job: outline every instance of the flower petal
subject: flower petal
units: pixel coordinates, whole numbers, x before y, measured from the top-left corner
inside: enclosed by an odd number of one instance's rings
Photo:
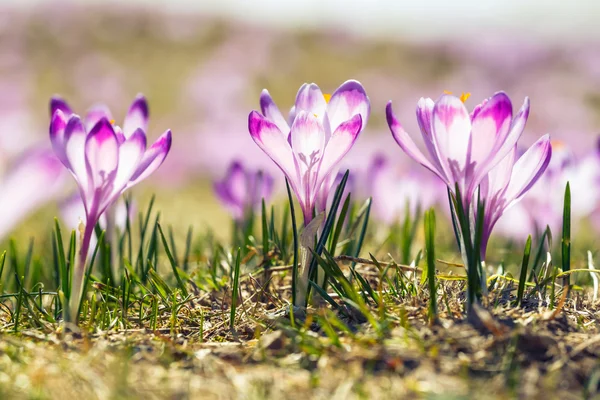
[[[277,106],[274,102],[267,89],[265,89],[261,92],[260,99],[260,105],[262,113],[266,118],[275,123],[281,132],[285,136],[286,140],[290,131],[290,127]]]
[[[306,83],[302,85],[297,94],[295,104],[295,112],[297,116],[301,110],[309,113],[317,115],[320,119],[324,119],[327,106],[324,96],[319,87],[315,83],[308,84]]]
[[[516,162],[513,169],[511,179],[506,192],[506,197],[511,204],[519,200],[537,181],[542,175],[546,169],[550,161],[552,153],[552,148],[548,134],[546,134],[530,147]]]
[[[494,155],[494,151],[500,148],[505,140],[512,122],[512,105],[508,96],[503,92],[498,92],[482,105],[474,115],[472,122],[471,135],[470,162],[475,163],[475,168],[479,168],[489,161],[490,156]]]
[[[469,176],[471,166],[467,164],[471,135],[471,122],[470,117],[462,101],[457,97],[450,95],[442,95],[435,104],[432,113],[432,127],[433,139],[436,144],[440,157],[440,163],[446,174],[451,180],[451,185],[453,188],[455,182],[464,187],[465,179]]]
[[[93,129],[102,118],[106,119],[108,121],[113,121],[112,115],[110,111],[107,106],[103,105],[97,105],[89,109],[84,120],[85,130],[90,133]]]
[[[360,114],[362,119],[362,130],[366,126],[370,113],[370,102],[362,85],[357,80],[348,80],[341,85],[332,95],[327,107],[327,120],[329,124],[330,133],[335,131],[340,124],[350,119],[356,114]]]
[[[54,151],[59,160],[68,168],[70,167],[65,151],[65,130],[68,120],[66,115],[59,109],[57,109],[52,116],[52,118],[49,129],[50,140]]]
[[[148,119],[149,113],[148,109],[148,105],[146,99],[142,94],[138,94],[137,96],[131,105],[125,118],[123,126],[123,133],[127,139],[135,132],[137,128],[141,128],[143,132],[147,132]]]
[[[94,189],[101,189],[113,183],[119,166],[119,148],[115,134],[111,124],[106,118],[102,118],[98,122],[92,129],[87,137],[85,144],[85,152],[87,171],[93,183]]]
[[[249,119],[248,123],[250,135],[257,144],[278,166],[288,178],[292,187],[296,188],[299,183],[299,178],[294,161],[294,155],[291,147],[278,128],[274,123],[268,120],[256,111],[252,111],[249,115]]]
[[[118,169],[115,178],[113,191],[113,195],[118,196],[126,186],[137,169],[146,150],[146,136],[144,132],[141,128],[137,128],[126,141],[119,145],[118,151],[119,153]]]
[[[311,159],[320,160],[325,146],[325,132],[323,126],[317,118],[317,117],[304,111],[300,111],[297,116],[291,128],[291,139],[292,149],[296,156],[297,161],[306,168],[310,165],[316,165],[310,162]]]
[[[515,162],[517,151],[517,146],[514,146],[511,152],[493,168],[487,173],[487,190],[481,189],[481,195],[488,199],[499,193],[504,191],[509,185]]]
[[[515,146],[523,131],[529,114],[530,103],[528,98],[525,98],[523,105],[513,120],[509,130],[503,141],[497,143],[492,152],[487,162],[478,169],[472,183],[474,189],[480,180],[506,156],[512,149]]]
[[[65,129],[64,137],[65,149],[65,154],[68,161],[68,168],[74,176],[78,184],[80,191],[85,202],[89,196],[90,192],[90,183],[86,166],[85,148],[86,138],[86,133],[82,123],[80,117],[74,114],[69,120]]]
[[[440,171],[442,171],[442,167],[439,160],[440,156],[435,144],[433,140],[431,124],[432,124],[432,114],[435,103],[431,98],[421,98],[417,104],[417,109],[416,111],[417,119],[425,145],[430,155],[432,164]]]
[[[170,130],[167,130],[157,139],[151,147],[147,149],[139,162],[137,168],[131,177],[130,181],[127,185],[127,189],[145,179],[155,171],[162,164],[170,150],[172,142],[172,135]]]
[[[331,173],[333,169],[350,149],[354,144],[362,128],[362,118],[360,114],[356,114],[355,116],[339,125],[337,129],[333,132],[331,137],[327,143],[319,169],[319,179],[316,184],[318,188],[322,184],[323,180]]]
[[[393,137],[397,143],[406,154],[414,160],[437,175],[442,181],[448,185],[451,185],[443,170],[436,165],[439,165],[439,161],[436,161],[435,164],[429,161],[418,148],[412,139],[404,129],[393,113],[391,100],[386,107],[386,112],[387,122]]]
[[[53,116],[57,110],[60,110],[68,119],[73,113],[73,112],[67,102],[63,99],[57,96],[53,96],[50,101],[50,115]]]

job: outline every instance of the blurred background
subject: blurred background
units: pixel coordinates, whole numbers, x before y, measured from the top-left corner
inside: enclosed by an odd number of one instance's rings
[[[329,94],[348,78],[362,82],[372,102],[371,121],[344,163],[359,171],[368,167],[375,154],[382,154],[409,169],[413,164],[392,140],[385,119],[384,104],[393,99],[396,113],[409,133],[419,136],[414,109],[420,97],[436,98],[444,91],[472,93],[467,105],[470,109],[497,90],[507,91],[516,110],[529,95],[532,109],[522,142],[527,147],[545,132],[561,142],[578,158],[595,151],[600,127],[600,3],[594,0],[562,1],[534,1],[504,0],[478,1],[316,0],[297,1],[275,0],[201,0],[58,1],[42,0],[1,0],[0,5],[0,155],[7,166],[30,146],[48,145],[49,98],[56,93],[66,99],[78,114],[99,102],[108,105],[119,124],[137,92],[146,94],[150,105],[149,139],[153,140],[169,127],[173,132],[173,148],[165,163],[149,180],[133,190],[143,208],[152,192],[163,219],[183,235],[190,223],[197,232],[210,227],[225,238],[229,228],[228,215],[212,194],[212,181],[223,177],[230,162],[236,158],[273,174],[281,198],[283,178],[272,162],[255,146],[247,131],[247,114],[258,107],[259,92],[266,87],[283,112],[291,107],[297,90],[303,82],[315,82]],[[16,234],[34,234],[42,223],[50,227],[57,203],[75,191],[75,183],[69,176],[56,199],[16,229]]]

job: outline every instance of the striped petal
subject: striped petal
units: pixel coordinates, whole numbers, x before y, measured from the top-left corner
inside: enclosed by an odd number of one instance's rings
[[[142,94],[138,94],[131,105],[125,118],[122,131],[126,138],[129,138],[139,127],[143,132],[147,132],[149,112],[148,105],[146,99]]]
[[[366,126],[370,113],[370,102],[362,85],[357,80],[348,80],[339,87],[332,95],[327,107],[327,120],[329,124],[330,133],[335,131],[339,125],[348,120],[357,114],[361,114],[362,124],[361,130]]]
[[[356,114],[353,118],[340,124],[336,130],[334,131],[325,148],[319,171],[319,180],[317,183],[317,188],[321,185],[323,181],[332,171],[332,170],[347,153],[352,147],[356,141],[359,134],[362,128],[362,118],[360,114]]]
[[[69,162],[66,155],[65,150],[65,130],[68,120],[67,116],[58,108],[53,114],[49,129],[50,140],[54,151],[59,160],[66,166],[64,167],[70,168]]]
[[[127,185],[127,189],[145,179],[155,171],[164,161],[171,148],[172,140],[172,135],[170,130],[167,130],[157,139],[151,147],[146,150],[138,164],[137,168],[131,177],[130,181]]]
[[[437,146],[440,157],[440,163],[447,176],[452,179],[452,183],[459,183],[463,190],[465,181],[469,175],[473,166],[467,164],[467,159],[469,150],[471,135],[471,119],[462,101],[457,97],[450,95],[442,95],[435,105],[432,111],[432,127],[433,139]]]
[[[85,154],[87,169],[95,189],[100,189],[114,182],[115,175],[119,166],[119,146],[111,124],[106,118],[101,118],[90,132],[85,143]]]
[[[74,176],[77,182],[85,202],[89,198],[90,190],[90,180],[86,166],[85,147],[87,136],[79,116],[73,115],[69,120],[65,129],[65,154],[69,164],[69,169]]]
[[[498,92],[482,105],[472,119],[471,138],[470,161],[475,163],[477,168],[487,161],[494,150],[499,148],[504,142],[511,126],[512,118],[512,105],[508,96],[502,92]]]
[[[550,141],[549,135],[546,134],[530,147],[517,161],[514,166],[509,184],[506,193],[506,198],[513,203],[521,198],[537,181],[545,171],[550,161],[552,153],[552,147]]]
[[[261,92],[260,99],[260,103],[261,111],[264,116],[275,124],[286,138],[286,140],[288,136],[290,131],[290,127],[281,112],[277,106],[274,102],[267,89],[265,89]]]
[[[288,142],[284,137],[278,127],[272,122],[264,117],[256,111],[252,111],[249,115],[248,125],[250,134],[255,143],[272,159],[284,173],[288,178],[292,187],[297,188],[300,182],[294,161],[294,154]]]
[[[448,185],[451,185],[449,179],[439,165],[439,160],[434,164],[427,159],[418,148],[412,139],[404,129],[393,113],[391,100],[386,107],[386,114],[387,122],[393,137],[397,143],[405,153],[415,161],[422,165],[434,173],[443,181]]]
[[[59,109],[68,119],[73,113],[73,111],[65,100],[57,96],[53,96],[50,101],[50,115],[53,116]]]
[[[118,151],[118,169],[115,178],[113,191],[113,195],[119,196],[117,195],[125,188],[137,169],[146,150],[146,136],[144,132],[141,128],[137,128],[128,139],[119,146]]]
[[[107,106],[103,105],[96,105],[90,109],[86,115],[84,122],[85,128],[87,132],[90,132],[97,124],[100,120],[104,118],[108,121],[113,121],[112,115],[110,111]]]
[[[319,87],[315,83],[308,84],[306,83],[302,85],[297,94],[295,104],[295,112],[297,116],[301,110],[316,115],[321,119],[325,117],[325,113],[327,108],[327,104],[323,95]]]

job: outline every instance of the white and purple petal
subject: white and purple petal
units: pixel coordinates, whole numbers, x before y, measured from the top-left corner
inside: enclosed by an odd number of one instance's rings
[[[149,112],[148,104],[145,97],[141,94],[138,94],[131,105],[128,111],[123,124],[122,131],[126,138],[128,138],[139,128],[144,132],[147,132]]]
[[[445,173],[452,181],[450,186],[453,187],[454,183],[458,183],[464,195],[464,184],[467,178],[470,174],[473,166],[467,164],[470,157],[469,152],[471,140],[471,119],[462,101],[457,97],[450,95],[442,95],[435,104],[432,113],[432,135],[440,156],[440,163]]]
[[[127,189],[145,179],[155,171],[162,164],[170,150],[172,142],[172,135],[170,130],[167,130],[157,139],[151,147],[146,150],[140,161],[127,186]]]
[[[290,145],[276,125],[256,111],[252,111],[249,115],[248,124],[250,135],[255,142],[278,166],[288,178],[293,188],[297,188],[300,182],[300,180],[294,160],[294,155]]]
[[[87,132],[90,132],[97,124],[100,120],[104,118],[108,121],[113,121],[112,115],[109,109],[106,105],[100,104],[89,109],[84,120],[84,125]]]
[[[360,114],[356,114],[355,116],[339,125],[337,129],[333,133],[326,145],[321,163],[319,169],[319,181],[316,183],[318,188],[331,172],[334,168],[348,152],[352,147],[356,141],[358,136],[362,129],[362,118]]]
[[[439,161],[434,164],[427,159],[418,148],[412,139],[404,129],[394,114],[392,108],[392,103],[390,100],[386,108],[386,114],[387,122],[393,137],[397,143],[408,156],[434,173],[447,185],[451,185],[451,183],[439,165]]]
[[[95,190],[103,189],[108,185],[112,185],[119,166],[119,147],[115,133],[110,122],[105,118],[101,118],[89,133],[85,143],[85,155],[87,171],[92,181]]]
[[[66,115],[59,109],[58,109],[53,113],[49,129],[50,140],[54,151],[59,160],[66,166],[64,167],[70,168],[69,162],[66,155],[65,150],[65,129],[67,125],[68,119]]]
[[[334,132],[340,124],[350,119],[356,114],[360,114],[362,119],[362,130],[366,126],[370,113],[370,102],[362,85],[357,80],[349,80],[345,82],[333,93],[327,106],[327,120],[329,124],[329,131]]]
[[[64,132],[65,154],[69,164],[68,168],[76,179],[86,206],[92,189],[86,165],[85,146],[87,134],[78,115],[72,115],[68,122]]]
[[[511,125],[512,119],[512,105],[508,96],[503,92],[499,92],[495,94],[479,108],[478,112],[474,113],[471,130],[471,145],[470,158],[469,162],[475,163],[475,167],[479,168],[483,165],[488,162],[494,151],[500,148],[505,141]]]
[[[263,89],[260,96],[260,105],[262,114],[268,119],[274,123],[285,137],[287,140],[290,130],[290,126],[273,100],[269,93],[267,89]]]
[[[144,132],[141,128],[137,128],[127,140],[119,145],[118,152],[118,169],[114,180],[114,184],[112,196],[118,196],[124,189],[136,171],[146,150],[146,137]]]
[[[55,113],[58,109],[59,110],[68,118],[73,114],[73,111],[65,100],[57,96],[53,96],[50,101],[50,116],[52,117]]]
[[[542,175],[546,169],[550,161],[552,154],[552,148],[549,136],[546,134],[530,147],[517,161],[514,166],[509,184],[506,193],[506,197],[509,202],[513,203],[521,198],[537,181]]]
[[[302,85],[297,94],[295,104],[295,110],[296,116],[300,111],[304,111],[316,115],[318,118],[323,119],[327,108],[327,104],[320,88],[315,83],[308,84],[306,83]]]

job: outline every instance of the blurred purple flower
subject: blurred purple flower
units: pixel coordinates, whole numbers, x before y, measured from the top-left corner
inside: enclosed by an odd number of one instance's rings
[[[372,161],[367,175],[366,184],[370,185],[373,201],[373,208],[375,216],[382,221],[389,225],[395,224],[405,217],[407,211],[415,215],[418,209],[424,209],[434,206],[440,199],[447,199],[444,185],[434,178],[429,176],[425,176],[417,171],[407,171],[398,164],[393,163],[387,158],[382,155],[376,155]]]
[[[13,229],[16,224],[41,205],[59,194],[65,182],[65,174],[60,162],[49,149],[31,149],[22,154],[15,164],[9,167],[0,183],[0,238],[4,237]]]
[[[168,129],[150,148],[146,149],[146,133],[148,118],[148,106],[144,97],[139,95],[134,101],[129,109],[122,128],[114,125],[109,110],[104,106],[92,108],[83,121],[73,113],[65,101],[59,98],[53,98],[50,103],[52,118],[49,129],[51,142],[58,158],[73,175],[78,185],[86,216],[85,226],[80,251],[79,264],[74,271],[73,287],[68,318],[75,322],[77,318],[76,312],[82,289],[81,285],[90,241],[96,224],[103,213],[125,190],[146,178],[160,166],[166,157],[171,147],[171,133]]]
[[[387,106],[387,120],[394,139],[410,157],[434,173],[453,191],[458,185],[465,209],[468,209],[476,189],[485,175],[507,155],[515,145],[522,133],[529,114],[529,101],[527,97],[517,116],[513,119],[512,103],[504,92],[499,92],[475,107],[470,116],[463,102],[469,96],[456,97],[445,93],[435,102],[431,99],[421,98],[417,106],[417,119],[429,155],[429,159],[421,152],[393,114],[391,100]]]
[[[216,195],[221,202],[230,213],[235,221],[240,222],[244,220],[248,216],[250,212],[260,209],[262,200],[268,201],[272,194],[273,190],[273,177],[270,175],[259,170],[249,170],[239,161],[234,161],[230,166],[223,180],[215,182],[213,186]]]
[[[576,232],[579,226],[578,222],[583,218],[594,217],[600,204],[600,155],[596,149],[579,158],[566,146],[561,142],[552,140],[552,157],[546,170],[539,180],[515,207],[511,208],[499,221],[495,231],[522,242],[529,234],[540,235],[548,225],[553,233],[559,233],[562,225],[564,193],[567,182],[571,184],[571,195],[572,233]]]
[[[544,135],[517,160],[517,147],[513,147],[509,154],[486,175],[480,185],[480,198],[485,201],[483,231],[480,250],[481,260],[485,260],[487,245],[493,228],[505,211],[520,200],[523,196],[540,178],[545,171],[550,161],[552,154],[552,147],[550,142],[549,135]]]
[[[318,197],[325,200],[337,173],[337,165],[353,145],[366,124],[370,111],[369,100],[361,84],[353,79],[344,83],[333,93],[328,101],[316,84],[304,84],[297,93],[295,105],[291,110],[288,123],[270,96],[267,90],[263,90],[260,99],[262,114],[253,110],[249,116],[249,130],[252,137],[257,144],[278,166],[284,173],[297,197],[303,212],[305,226],[311,221]]]

